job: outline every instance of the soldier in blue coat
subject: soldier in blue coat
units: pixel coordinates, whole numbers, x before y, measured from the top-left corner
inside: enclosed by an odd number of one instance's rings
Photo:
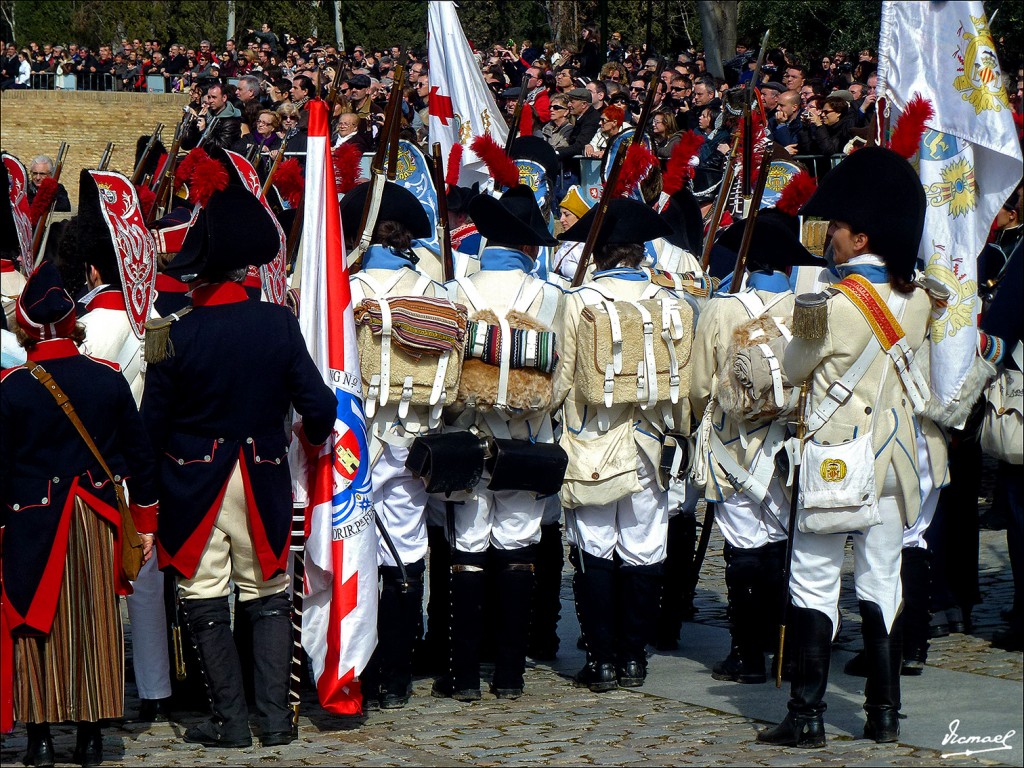
[[[251,745],[240,663],[230,630],[229,582],[239,588],[240,606],[252,622],[255,690],[263,746],[286,744],[294,738],[287,705],[290,635],[286,567],[291,506],[286,419],[292,406],[302,416],[307,441],[322,444],[335,424],[336,399],[308,354],[295,317],[284,307],[248,300],[242,284],[247,266],[267,264],[277,254],[278,237],[270,215],[250,192],[238,186],[215,192],[197,218],[166,273],[191,285],[192,308],[151,324],[147,328],[148,368],[142,406],[143,418],[159,456],[158,481],[167,512],[157,534],[160,568],[177,574],[189,624],[203,662],[213,709],[213,720],[185,731],[184,740],[206,746],[241,748]],[[238,237],[237,226],[244,221],[245,237]]]

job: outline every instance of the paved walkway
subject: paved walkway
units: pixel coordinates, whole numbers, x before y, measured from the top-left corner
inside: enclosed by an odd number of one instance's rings
[[[373,713],[362,726],[321,712],[310,695],[304,702],[300,740],[286,747],[223,752],[186,745],[178,737],[197,717],[146,726],[127,719],[104,730],[109,764],[160,766],[227,765],[679,765],[969,765],[1024,764],[1023,655],[993,649],[988,642],[1011,595],[1004,532],[982,530],[982,604],[975,611],[975,635],[953,635],[933,642],[929,667],[920,678],[903,678],[904,719],[900,745],[879,745],[860,739],[863,680],[844,676],[841,668],[858,644],[856,605],[851,588],[843,591],[846,624],[834,655],[826,718],[829,741],[825,750],[807,751],[766,747],[753,743],[756,730],[784,715],[787,689],[721,683],[710,679],[709,666],[728,651],[720,538],[714,536],[698,597],[697,622],[684,625],[682,651],[651,657],[651,676],[645,688],[598,694],[574,687],[567,677],[583,663],[567,577],[563,583],[562,651],[555,665],[530,666],[525,697],[515,702],[499,701],[485,692],[483,702],[468,704],[430,698],[430,679],[417,680],[411,705],[403,710]],[[1011,749],[944,758],[943,754],[995,747],[993,743],[943,747],[952,720],[959,720],[958,736],[993,737],[1016,731],[1004,740]],[[26,743],[22,727],[3,742],[2,765],[15,765]],[[58,763],[68,761],[75,742],[72,727],[55,728]],[[128,716],[137,710],[133,687],[129,684]]]

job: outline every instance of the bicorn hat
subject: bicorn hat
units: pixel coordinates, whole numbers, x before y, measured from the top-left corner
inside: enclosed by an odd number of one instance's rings
[[[487,195],[480,195],[472,201],[469,207],[469,213],[479,233],[489,241],[510,245],[543,246],[553,246],[559,243],[549,232],[532,190],[527,186],[521,184],[504,193],[500,199]]]
[[[429,219],[423,207],[413,193],[396,183],[390,182],[384,184],[377,221],[395,221],[405,226],[413,239],[429,238],[432,233]],[[344,232],[347,238],[358,237],[362,214],[370,185],[369,181],[357,185],[345,195],[340,204],[341,219]]]
[[[634,200],[623,198],[617,198],[610,201],[595,244],[595,251],[606,245],[623,244],[641,244],[660,237],[668,237],[673,234],[672,228],[649,206]],[[598,208],[594,206],[580,220],[559,237],[564,241],[586,242],[597,212]]]

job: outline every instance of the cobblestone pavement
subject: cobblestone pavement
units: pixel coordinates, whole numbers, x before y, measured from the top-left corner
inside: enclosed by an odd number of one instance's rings
[[[714,765],[974,765],[1021,764],[1020,725],[1010,742],[1014,751],[942,759],[940,751],[901,744],[880,745],[830,732],[827,749],[811,751],[765,747],[754,743],[754,734],[765,722],[631,689],[597,695],[579,688],[547,666],[531,666],[526,675],[527,694],[519,701],[499,701],[486,692],[482,702],[468,704],[430,698],[430,679],[417,679],[411,705],[402,710],[373,713],[364,724],[353,723],[322,713],[310,693],[304,698],[300,740],[286,747],[220,751],[184,744],[179,737],[187,726],[201,719],[193,714],[172,723],[142,724],[130,720],[137,708],[133,685],[129,682],[125,721],[112,722],[104,732],[108,763],[130,766],[275,765],[666,765],[689,764]],[[1022,681],[1022,655],[991,648],[989,641],[1012,594],[1004,531],[981,531],[983,604],[976,609],[974,635],[955,635],[934,641],[929,663],[951,670],[1012,681]],[[698,623],[725,626],[725,608],[721,541],[715,533],[698,596]],[[852,650],[859,645],[855,596],[849,584],[843,602],[846,625],[838,640],[838,648]],[[2,765],[15,765],[26,744],[23,727],[3,743]],[[71,726],[54,729],[58,763],[69,761],[75,740]],[[563,615],[572,608],[567,570],[563,586]],[[572,642],[563,631],[563,648]],[[920,679],[927,687],[929,671]],[[682,628],[685,646],[688,625]],[[765,690],[764,696],[782,693]]]

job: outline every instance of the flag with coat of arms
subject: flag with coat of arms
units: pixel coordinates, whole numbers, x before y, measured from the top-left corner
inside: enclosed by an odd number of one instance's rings
[[[302,234],[299,324],[311,356],[337,397],[337,416],[332,436],[311,456],[298,449],[291,451],[294,504],[306,506],[305,583],[302,618],[302,642],[312,664],[319,700],[325,710],[345,716],[362,713],[362,699],[358,677],[368,662],[377,642],[377,543],[370,476],[370,466],[352,300],[343,243],[334,171],[330,151],[327,106],[320,100],[310,102]]]
[[[428,44],[429,66],[428,125],[430,141],[440,143],[443,158],[448,158],[453,144],[460,143],[463,147],[459,184],[464,185],[487,181],[489,175],[483,162],[470,148],[473,138],[488,134],[500,145],[505,146],[507,127],[493,96],[484,80],[479,63],[473,54],[458,17],[455,3],[451,0],[430,0],[428,10]]]
[[[934,315],[931,330],[931,389],[944,408],[956,401],[975,355],[979,309],[977,259],[987,240],[995,216],[1022,176],[1022,157],[1005,85],[985,11],[980,0],[950,0],[946,2],[886,2],[882,6],[877,92],[897,114],[916,93],[932,103],[935,113],[927,123],[916,160],[928,205],[919,256],[928,275],[941,281],[950,292],[948,306]]]

